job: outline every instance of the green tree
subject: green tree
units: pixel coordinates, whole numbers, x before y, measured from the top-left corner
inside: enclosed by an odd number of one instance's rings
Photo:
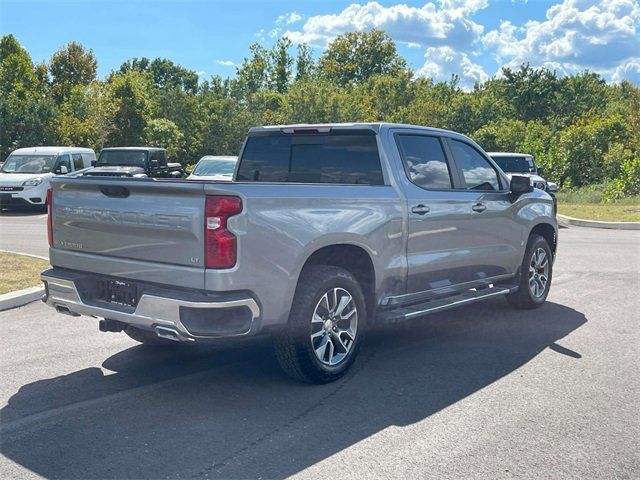
[[[52,57],[49,66],[49,70],[52,81],[52,93],[56,103],[61,104],[71,93],[72,89],[76,86],[86,86],[96,79],[97,67],[97,61],[93,52],[91,49],[87,51],[80,43],[75,42],[71,42],[56,52]]]
[[[514,71],[509,68],[502,68],[504,79],[504,92],[509,102],[514,106],[516,119],[526,121],[537,119],[548,120],[557,111],[558,93],[561,85],[555,73],[545,68],[535,69],[526,64],[521,66],[519,70]]]
[[[149,119],[153,107],[151,97],[152,82],[149,74],[136,71],[130,71],[123,74],[116,74],[111,76],[109,83],[115,107],[113,118],[114,127],[108,139],[109,144],[115,146],[134,146],[144,143],[144,129]]]
[[[176,154],[183,149],[183,145],[184,136],[176,124],[169,120],[163,118],[153,119],[148,121],[144,129],[144,139],[146,144],[159,147],[165,148],[169,157],[175,157]]]
[[[292,68],[294,61],[289,52],[291,45],[291,41],[286,36],[278,39],[273,47],[268,54],[269,63],[268,68],[269,84],[272,89],[280,93],[284,93],[288,88],[292,75]]]
[[[296,71],[295,76],[295,80],[297,81],[310,79],[315,74],[315,62],[314,62],[312,49],[307,44],[298,44],[295,68]]]
[[[30,57],[26,50],[21,47],[13,35],[5,35],[0,40],[0,159],[4,159],[15,148],[51,143],[54,138],[52,126],[55,112],[54,105],[47,96],[47,85],[43,81],[41,67],[34,67]]]
[[[149,73],[155,86],[160,89],[171,88],[178,88],[185,92],[193,95],[197,94],[199,77],[195,72],[182,67],[167,59],[159,58],[153,60],[144,57],[140,58],[134,58],[123,63],[120,67],[119,72],[124,73],[131,71],[145,72]]]
[[[251,57],[244,59],[241,65],[236,71],[237,80],[241,96],[247,96],[267,86],[269,69],[268,55],[268,51],[258,43],[255,43],[250,46]]]
[[[374,75],[388,75],[395,76],[406,70],[406,61],[398,55],[396,45],[387,34],[380,30],[374,30],[367,32],[349,32],[334,39],[319,59],[318,68],[320,75],[330,82],[342,86],[365,81]]]

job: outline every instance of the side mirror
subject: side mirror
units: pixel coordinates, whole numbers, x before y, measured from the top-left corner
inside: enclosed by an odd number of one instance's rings
[[[538,167],[537,170],[537,174],[541,176],[544,174],[544,168],[542,167]]]
[[[548,182],[547,185],[547,189],[546,189],[548,193],[557,193],[558,191],[558,186],[556,183],[552,182]]]
[[[159,168],[158,167],[158,160],[154,159],[152,160],[150,160],[150,168],[155,169]]]
[[[92,160],[91,163],[91,167],[95,167],[97,164],[97,160]]]
[[[64,165],[59,165],[54,171],[55,174],[58,174],[63,175],[68,173],[68,168]]]
[[[510,183],[510,189],[513,194],[519,195],[532,192],[533,188],[530,177],[526,176],[516,175],[512,175]]]

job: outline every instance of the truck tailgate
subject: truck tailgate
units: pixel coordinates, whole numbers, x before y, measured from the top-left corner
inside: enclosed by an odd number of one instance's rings
[[[71,178],[52,180],[53,214],[53,249],[156,263],[187,266],[204,269],[204,211],[205,197],[202,184],[172,181],[110,179]]]

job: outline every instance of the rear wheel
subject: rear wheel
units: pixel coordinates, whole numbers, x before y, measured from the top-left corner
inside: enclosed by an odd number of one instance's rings
[[[286,330],[275,338],[274,343],[276,356],[280,365],[287,374],[296,379],[312,383],[327,383],[338,379],[344,375],[354,362],[359,350],[364,331],[366,312],[364,297],[358,282],[352,274],[342,268],[329,266],[308,266],[302,273],[295,296]]]
[[[552,274],[552,253],[549,245],[545,238],[536,234],[532,234],[529,239],[521,268],[521,277],[518,291],[507,296],[507,299],[512,306],[523,309],[531,309],[540,307],[545,301],[548,295],[551,284]]]

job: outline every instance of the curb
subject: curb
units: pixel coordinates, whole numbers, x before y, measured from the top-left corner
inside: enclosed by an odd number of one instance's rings
[[[624,230],[640,230],[640,222],[610,222],[591,220],[579,219],[559,214],[556,215],[558,224],[566,227],[573,226],[597,228]]]
[[[25,305],[34,301],[41,299],[44,293],[44,287],[41,283],[40,285],[21,290],[15,291],[0,295],[0,311],[1,311]]]

